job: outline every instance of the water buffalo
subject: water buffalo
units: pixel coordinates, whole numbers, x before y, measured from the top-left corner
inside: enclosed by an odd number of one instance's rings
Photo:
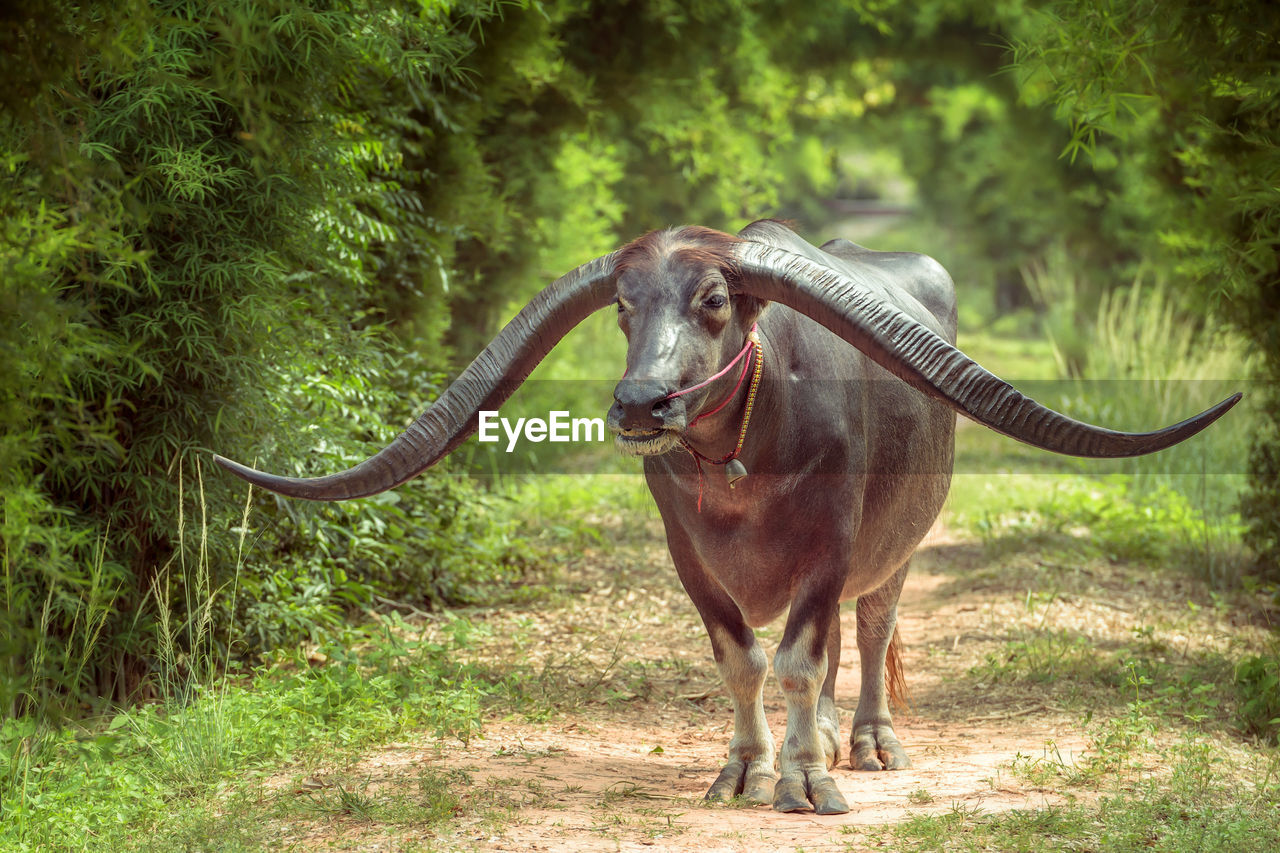
[[[642,457],[647,483],[660,511],[677,573],[703,619],[735,713],[728,762],[708,791],[708,799],[746,798],[785,811],[847,812],[849,807],[828,772],[840,756],[839,720],[833,693],[840,652],[839,602],[855,598],[861,689],[852,727],[850,765],[865,771],[910,766],[890,719],[889,694],[902,680],[896,639],[896,605],[912,553],[945,502],[952,471],[955,412],[1021,441],[1056,452],[1091,457],[1133,456],[1160,450],[1196,434],[1236,403],[1239,394],[1180,424],[1146,434],[1120,433],[1080,423],[1035,403],[955,349],[956,311],[952,281],[939,264],[922,254],[874,252],[840,239],[816,249],[778,221],[756,221],[735,236],[696,226],[654,232],[572,271],[543,290],[511,321],[431,407],[386,448],[348,471],[311,479],[270,476],[219,457],[218,462],[253,484],[284,495],[314,500],[354,499],[391,489],[429,468],[476,431],[479,411],[496,409],[560,339],[591,312],[613,305],[628,342],[626,370],[607,418],[619,449]],[[761,700],[769,663],[752,629],[789,612],[773,665],[787,704],[787,727],[778,759]]]

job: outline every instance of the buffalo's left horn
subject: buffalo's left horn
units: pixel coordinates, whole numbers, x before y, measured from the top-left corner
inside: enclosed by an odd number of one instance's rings
[[[733,250],[742,289],[760,298],[783,303],[823,324],[896,376],[975,421],[1001,433],[1040,448],[1069,455],[1099,458],[1138,456],[1164,449],[1197,434],[1232,407],[1242,396],[1237,393],[1193,418],[1154,432],[1132,433],[1115,431],[1080,422],[1037,403],[976,363],[937,333],[894,304],[895,291],[870,275],[863,281],[799,255],[754,241],[734,242]]]
[[[216,455],[215,461],[254,485],[286,496],[331,502],[381,493],[408,481],[446,456],[476,430],[479,410],[497,410],[542,359],[572,328],[592,313],[616,301],[615,270],[616,252],[593,260],[553,282],[528,303],[429,408],[388,446],[367,460],[343,472],[315,478],[289,478],[263,473]]]

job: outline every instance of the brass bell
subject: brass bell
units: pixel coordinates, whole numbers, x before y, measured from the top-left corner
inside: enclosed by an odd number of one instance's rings
[[[746,477],[748,473],[741,461],[735,458],[729,461],[725,467],[725,472],[730,488],[734,488],[739,481]]]

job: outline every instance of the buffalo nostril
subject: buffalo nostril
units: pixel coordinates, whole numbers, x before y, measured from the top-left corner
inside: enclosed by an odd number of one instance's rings
[[[643,380],[624,380],[616,387],[614,397],[618,411],[618,425],[625,430],[640,430],[647,431],[665,428],[672,401],[667,396],[667,390],[662,383]]]
[[[633,404],[620,404],[623,412],[622,422],[623,428],[645,430],[660,429],[666,424],[664,415],[667,408],[663,401]]]

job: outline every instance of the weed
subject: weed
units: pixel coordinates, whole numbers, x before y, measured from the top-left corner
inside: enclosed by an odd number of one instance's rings
[[[419,776],[417,784],[418,790],[424,802],[431,804],[432,810],[443,816],[457,811],[459,800],[455,790],[468,788],[473,782],[472,777],[467,772],[460,770],[453,770],[445,772],[439,772],[429,769],[424,769]]]
[[[1135,460],[1074,462],[1014,446],[981,430],[960,430],[957,443],[957,471],[952,500],[959,523],[1004,552],[1048,545],[1074,555],[1154,563],[1179,562],[1217,588],[1236,588],[1245,583],[1249,557],[1240,544],[1245,528],[1235,508],[1246,478],[1248,453],[1259,417],[1247,401],[1193,441],[1161,453]],[[1215,332],[1213,323],[1181,323],[1165,289],[1137,285],[1104,298],[1094,320],[1092,334],[1079,338],[1076,291],[1085,286],[1061,257],[1028,276],[1035,289],[1052,293],[1050,324],[1061,328],[1055,352],[1062,381],[1022,389],[1034,397],[1077,418],[1113,428],[1143,430],[1174,423],[1238,390],[1238,377],[1248,374],[1247,347],[1239,340]],[[965,345],[984,357],[983,348],[997,345],[980,336]]]
[[[684,812],[671,812],[655,809],[636,809],[637,813],[655,819],[653,824],[644,828],[643,832],[646,837],[655,841],[664,838],[680,834],[686,831],[685,827],[676,822],[678,818],[683,817]]]
[[[617,699],[617,693],[612,683],[625,654],[625,637],[588,637],[580,646],[563,652],[558,650],[544,657],[538,666],[520,663],[504,668],[496,680],[494,688],[502,702],[509,707],[520,709],[530,721],[543,721],[552,714],[572,711],[591,701]]]
[[[468,784],[460,807],[468,813],[480,816],[486,823],[496,826],[501,826],[510,820],[512,814],[520,809],[539,808],[553,809],[562,807],[562,800],[540,780],[532,779],[488,777],[482,785]]]
[[[239,793],[217,801],[216,806],[203,799],[185,801],[177,800],[170,804],[171,811],[155,832],[131,836],[126,845],[133,850],[161,853],[180,850],[190,853],[259,853],[270,846],[268,838],[270,827],[254,798]]]
[[[1274,650],[1269,653],[1249,656],[1240,662],[1235,671],[1235,685],[1240,701],[1238,720],[1246,732],[1275,744],[1280,737],[1280,655]]]
[[[1063,629],[1049,630],[1041,628],[1037,630],[1025,630],[1020,638],[1007,643],[1003,651],[987,653],[983,662],[970,669],[969,674],[987,683],[1012,682],[1049,683],[1064,679],[1112,684],[1115,677],[1089,637]]]
[[[1086,762],[1063,755],[1060,749],[1053,740],[1045,742],[1040,758],[1018,753],[1011,763],[1011,769],[1015,776],[1038,788],[1055,788],[1059,786],[1075,787],[1088,784],[1094,777],[1090,775],[1090,765]]]
[[[1163,285],[1146,286],[1136,281],[1131,287],[1104,294],[1097,309],[1088,351],[1079,371],[1062,373],[1076,379],[1059,406],[1076,417],[1122,429],[1143,429],[1173,423],[1239,389],[1240,377],[1251,375],[1256,358],[1247,342],[1222,330],[1213,317],[1204,322],[1188,322],[1178,314],[1174,298]],[[1127,486],[1135,500],[1145,504],[1151,497],[1168,504],[1164,492],[1178,492],[1196,513],[1182,524],[1186,549],[1195,556],[1194,566],[1210,584],[1239,587],[1246,560],[1238,544],[1244,528],[1235,509],[1245,482],[1249,449],[1258,430],[1259,413],[1250,399],[1196,440],[1159,454],[1107,466],[1133,475]],[[1070,269],[1060,264],[1057,270],[1042,271],[1040,282],[1055,276],[1071,279]],[[1067,357],[1058,347],[1059,360]]]
[[[305,801],[299,804],[299,808],[304,812],[324,817],[350,817],[367,822],[373,822],[377,817],[380,810],[379,804],[375,798],[365,793],[370,780],[366,779],[359,789],[349,789],[341,783],[336,783],[331,787],[320,792],[310,791],[305,792]]]
[[[622,801],[633,799],[657,799],[655,795],[642,789],[637,783],[624,781],[611,784],[602,792],[598,802],[598,807],[607,809]]]

